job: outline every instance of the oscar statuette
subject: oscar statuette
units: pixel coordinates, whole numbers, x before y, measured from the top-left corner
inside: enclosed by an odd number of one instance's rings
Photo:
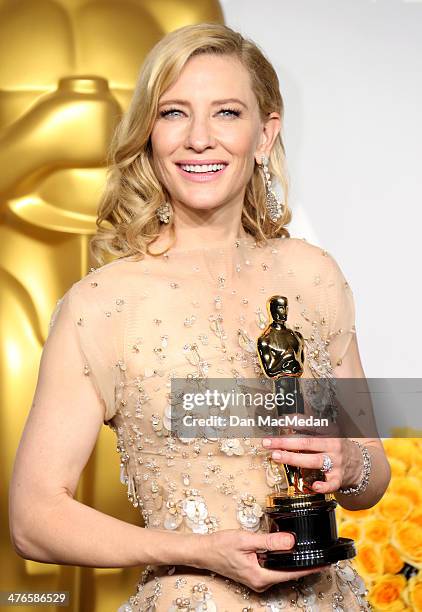
[[[269,457],[270,466],[276,476],[273,494],[268,495],[265,516],[269,532],[289,532],[295,535],[295,546],[287,551],[267,551],[258,553],[259,564],[264,568],[281,570],[307,568],[323,565],[354,557],[356,553],[353,540],[338,537],[335,515],[336,500],[332,494],[323,494],[315,492],[312,488],[312,482],[325,480],[325,474],[320,470],[315,470],[282,464],[277,464]],[[273,379],[274,393],[281,397],[289,393],[294,394],[294,406],[277,406],[279,417],[293,413],[305,415],[305,406],[299,379],[303,374],[304,358],[304,339],[300,333],[287,327],[288,302],[287,297],[276,295],[268,298],[267,305],[270,322],[257,340],[257,351],[260,364],[266,378]],[[293,429],[284,429],[284,434],[293,435]]]

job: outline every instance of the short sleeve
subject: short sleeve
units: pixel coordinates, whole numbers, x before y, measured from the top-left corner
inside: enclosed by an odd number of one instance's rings
[[[85,332],[86,321],[83,315],[84,310],[74,286],[58,301],[50,319],[48,336],[44,346],[41,360],[39,384],[43,393],[51,393],[60,394],[60,381],[62,381],[63,394],[68,390],[67,397],[62,395],[61,400],[71,403],[73,392],[68,389],[68,383],[71,379],[74,385],[83,387],[90,386],[95,391],[95,395],[102,408],[104,424],[114,415],[114,381],[104,370],[104,364],[97,358],[95,350],[91,350],[93,338]],[[81,397],[77,392],[75,396]]]
[[[328,263],[327,294],[328,322],[328,334],[327,338],[329,341],[328,349],[333,368],[340,365],[346,354],[351,341],[356,332],[355,327],[355,304],[353,292],[350,286],[338,264],[332,256],[327,255]]]

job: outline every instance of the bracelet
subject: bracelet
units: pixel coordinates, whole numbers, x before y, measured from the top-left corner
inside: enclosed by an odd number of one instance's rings
[[[355,440],[350,440],[358,445],[362,453],[363,458],[363,462],[362,473],[361,478],[358,484],[354,487],[349,487],[344,489],[340,488],[339,492],[345,495],[358,495],[364,492],[368,486],[371,469],[371,458],[368,449]]]

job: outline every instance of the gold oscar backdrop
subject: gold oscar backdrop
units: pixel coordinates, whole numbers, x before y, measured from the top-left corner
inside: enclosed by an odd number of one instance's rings
[[[57,301],[94,263],[88,260],[87,243],[95,228],[96,208],[105,178],[105,159],[112,132],[122,112],[127,109],[142,61],[149,49],[166,33],[184,25],[201,22],[224,22],[218,0],[0,0],[0,269],[1,281],[0,314],[1,333],[0,382],[1,387],[0,440],[1,481],[0,590],[14,589],[18,591],[67,590],[71,592],[71,612],[115,611],[135,588],[141,568],[117,569],[94,569],[59,566],[26,561],[17,556],[9,541],[7,491],[15,453],[35,388],[41,350],[46,338],[50,317]],[[141,524],[140,518],[119,487],[119,463],[112,431],[104,427],[78,489],[78,499],[102,511],[128,521]]]

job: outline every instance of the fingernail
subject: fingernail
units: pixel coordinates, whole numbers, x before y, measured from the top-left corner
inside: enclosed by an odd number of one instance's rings
[[[280,451],[274,451],[272,454],[272,458],[277,459],[281,459],[282,455]]]
[[[290,548],[291,547],[294,545],[295,540],[292,534],[284,534],[283,539],[283,545]]]
[[[316,483],[314,483],[313,487],[315,488],[313,489],[319,490],[321,489],[321,485]]]
[[[262,441],[262,445],[265,447],[267,447],[271,446],[271,440],[269,439],[263,439]]]

